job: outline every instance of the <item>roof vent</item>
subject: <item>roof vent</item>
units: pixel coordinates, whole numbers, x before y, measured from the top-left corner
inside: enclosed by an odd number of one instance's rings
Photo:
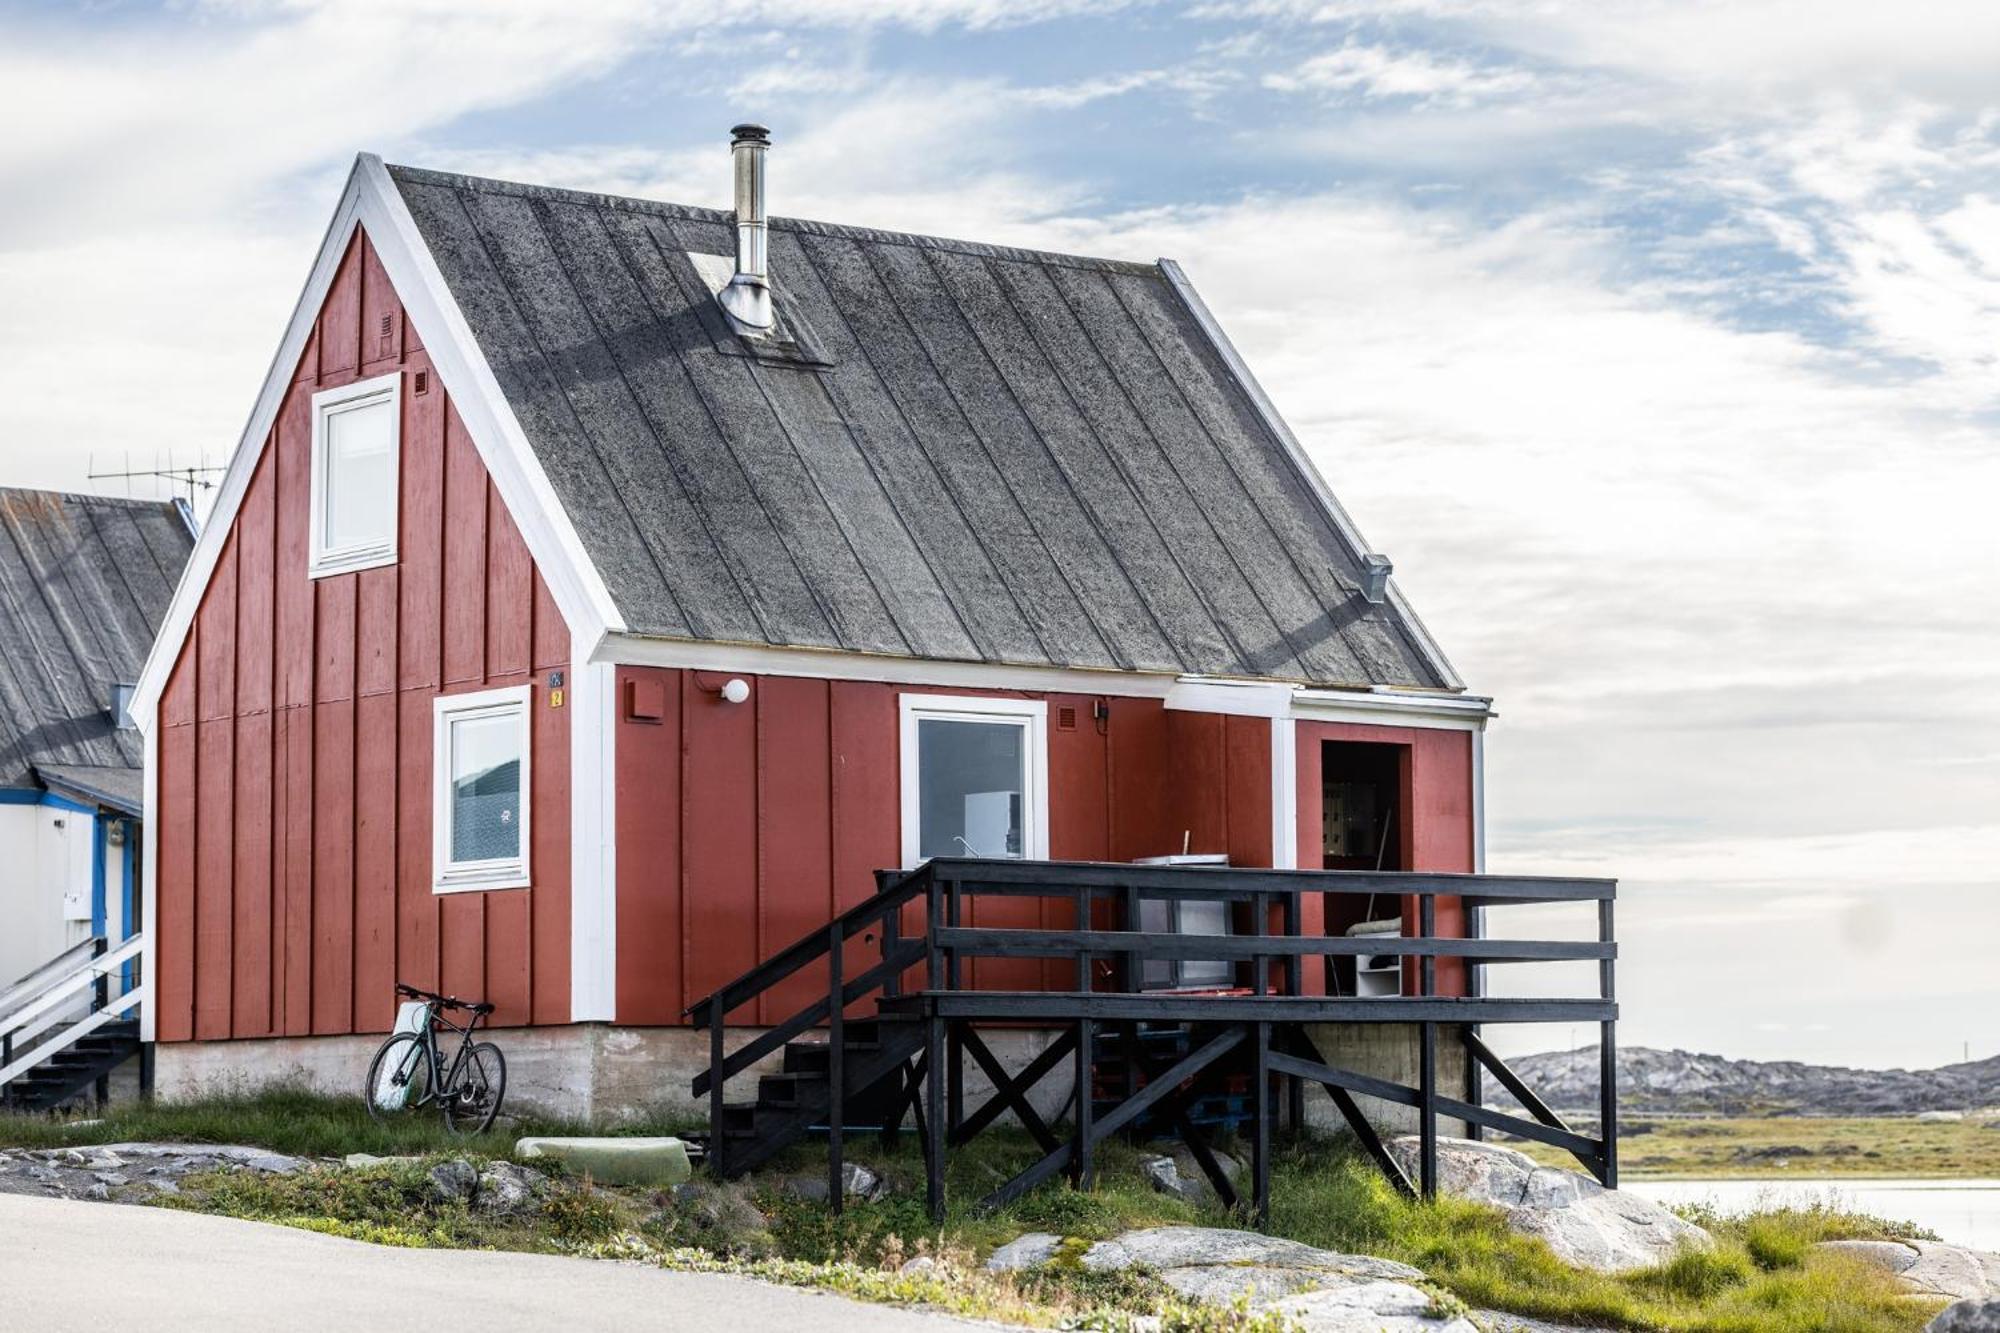
[[[1386,599],[1388,581],[1393,571],[1393,563],[1386,555],[1370,553],[1364,556],[1361,574],[1361,585],[1364,599],[1371,604],[1382,604]]]
[[[759,124],[740,124],[732,129],[736,255],[735,273],[717,297],[724,310],[740,325],[759,333],[770,330],[774,323],[767,265],[767,220],[765,200],[765,160],[769,145],[769,131]]]
[[[131,713],[131,705],[137,688],[135,684],[120,682],[111,685],[110,713],[116,729],[127,730],[135,728],[137,724]]]

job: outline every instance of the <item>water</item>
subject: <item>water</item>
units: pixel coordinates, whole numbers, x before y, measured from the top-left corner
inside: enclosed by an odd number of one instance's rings
[[[1621,1189],[1670,1205],[1706,1201],[1731,1214],[1756,1208],[1830,1200],[1845,1209],[1913,1223],[1937,1233],[1945,1242],[1987,1251],[2000,1251],[2000,1179],[1878,1179],[1844,1180],[1822,1178],[1773,1180],[1621,1180]]]

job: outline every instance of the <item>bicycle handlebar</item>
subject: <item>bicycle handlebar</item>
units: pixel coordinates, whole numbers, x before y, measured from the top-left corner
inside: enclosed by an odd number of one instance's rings
[[[465,1010],[477,1013],[490,1013],[495,1008],[491,1003],[465,1001],[456,997],[423,990],[398,981],[395,988],[398,995],[437,1004],[444,1008]]]

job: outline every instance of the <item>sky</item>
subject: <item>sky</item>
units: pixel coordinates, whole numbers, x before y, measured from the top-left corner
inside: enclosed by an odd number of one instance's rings
[[[710,5],[475,0],[221,0],[28,6],[0,8],[0,483],[125,491],[89,473],[227,459],[354,156],[728,207],[727,128],[748,118],[771,126],[774,212],[1126,258],[1178,258],[1473,690],[1497,699],[1486,750],[1490,869],[1619,877],[1621,1041],[1749,1056],[1916,1068],[2000,1052],[2000,91],[2000,8],[1985,0],[1589,0],[1131,0],[858,0]],[[1577,923],[1518,908],[1493,933],[1562,931]],[[1591,1041],[1561,1030],[1518,1035],[1514,1049]]]

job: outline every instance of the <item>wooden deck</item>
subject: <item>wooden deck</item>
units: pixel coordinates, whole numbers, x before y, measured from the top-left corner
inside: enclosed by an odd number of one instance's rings
[[[1437,1122],[1441,1116],[1563,1147],[1608,1186],[1617,1183],[1613,880],[938,858],[913,871],[878,872],[878,893],[695,1005],[689,1013],[711,1031],[710,1066],[693,1085],[711,1104],[710,1165],[722,1175],[745,1172],[809,1132],[825,1130],[836,1207],[846,1128],[860,1117],[888,1138],[911,1120],[924,1144],[931,1211],[944,1212],[944,1154],[1012,1111],[1044,1154],[982,1202],[996,1207],[1060,1173],[1087,1186],[1098,1146],[1144,1119],[1179,1134],[1227,1203],[1238,1199],[1187,1109],[1225,1070],[1247,1080],[1252,1212],[1261,1222],[1268,1208],[1271,1133],[1282,1124],[1302,1125],[1306,1085],[1323,1087],[1365,1149],[1399,1187],[1429,1196],[1437,1189]],[[1603,1062],[1599,1130],[1593,1137],[1564,1124],[1483,1041],[1485,1024],[1597,1023]],[[1448,897],[1481,908],[1560,903],[1595,909],[1595,940],[1448,938],[1434,934],[1436,899]],[[1328,1063],[1313,1040],[1319,1024],[1411,1023],[1418,1033],[1418,1078],[1414,1087]],[[1304,902],[1311,895],[1382,895],[1416,902],[1417,934],[1355,938],[1304,932]],[[1368,998],[1319,992],[1305,983],[1307,961],[1367,954],[1408,959],[1406,994]],[[1595,963],[1596,994],[1567,998],[1510,998],[1486,994],[1486,968],[1558,962]],[[728,1015],[808,966],[825,974],[826,995],[730,1051]],[[1141,900],[1174,898],[1229,903],[1236,934],[1194,935],[1138,931]],[[1420,1126],[1419,1180],[1411,1183],[1385,1149],[1356,1096],[1415,1108]],[[1071,989],[1002,989],[969,984],[974,959],[1053,959]],[[1237,985],[1197,994],[1143,988],[1147,962],[1192,958],[1227,964]],[[1065,903],[1068,927],[970,927],[972,902],[990,897]],[[980,1033],[997,1023],[1061,1030],[1058,1039],[1019,1072],[1003,1069]],[[1044,1123],[1028,1094],[1066,1064],[1079,1090],[1066,1134]],[[1460,1041],[1474,1074],[1460,1097],[1438,1087],[1439,1040]],[[755,1102],[727,1101],[728,1081],[782,1050],[785,1072],[761,1077]],[[1168,1063],[1148,1055],[1141,1034],[1178,1029],[1186,1053]],[[1527,1117],[1485,1108],[1478,1088],[1488,1075],[1516,1097]],[[1469,994],[1438,995],[1438,960],[1463,959]],[[963,1092],[969,1058],[996,1091],[968,1114]],[[1099,1066],[1113,1056],[1121,1076],[1109,1105],[1098,1105]],[[825,1041],[801,1040],[823,1024]]]

